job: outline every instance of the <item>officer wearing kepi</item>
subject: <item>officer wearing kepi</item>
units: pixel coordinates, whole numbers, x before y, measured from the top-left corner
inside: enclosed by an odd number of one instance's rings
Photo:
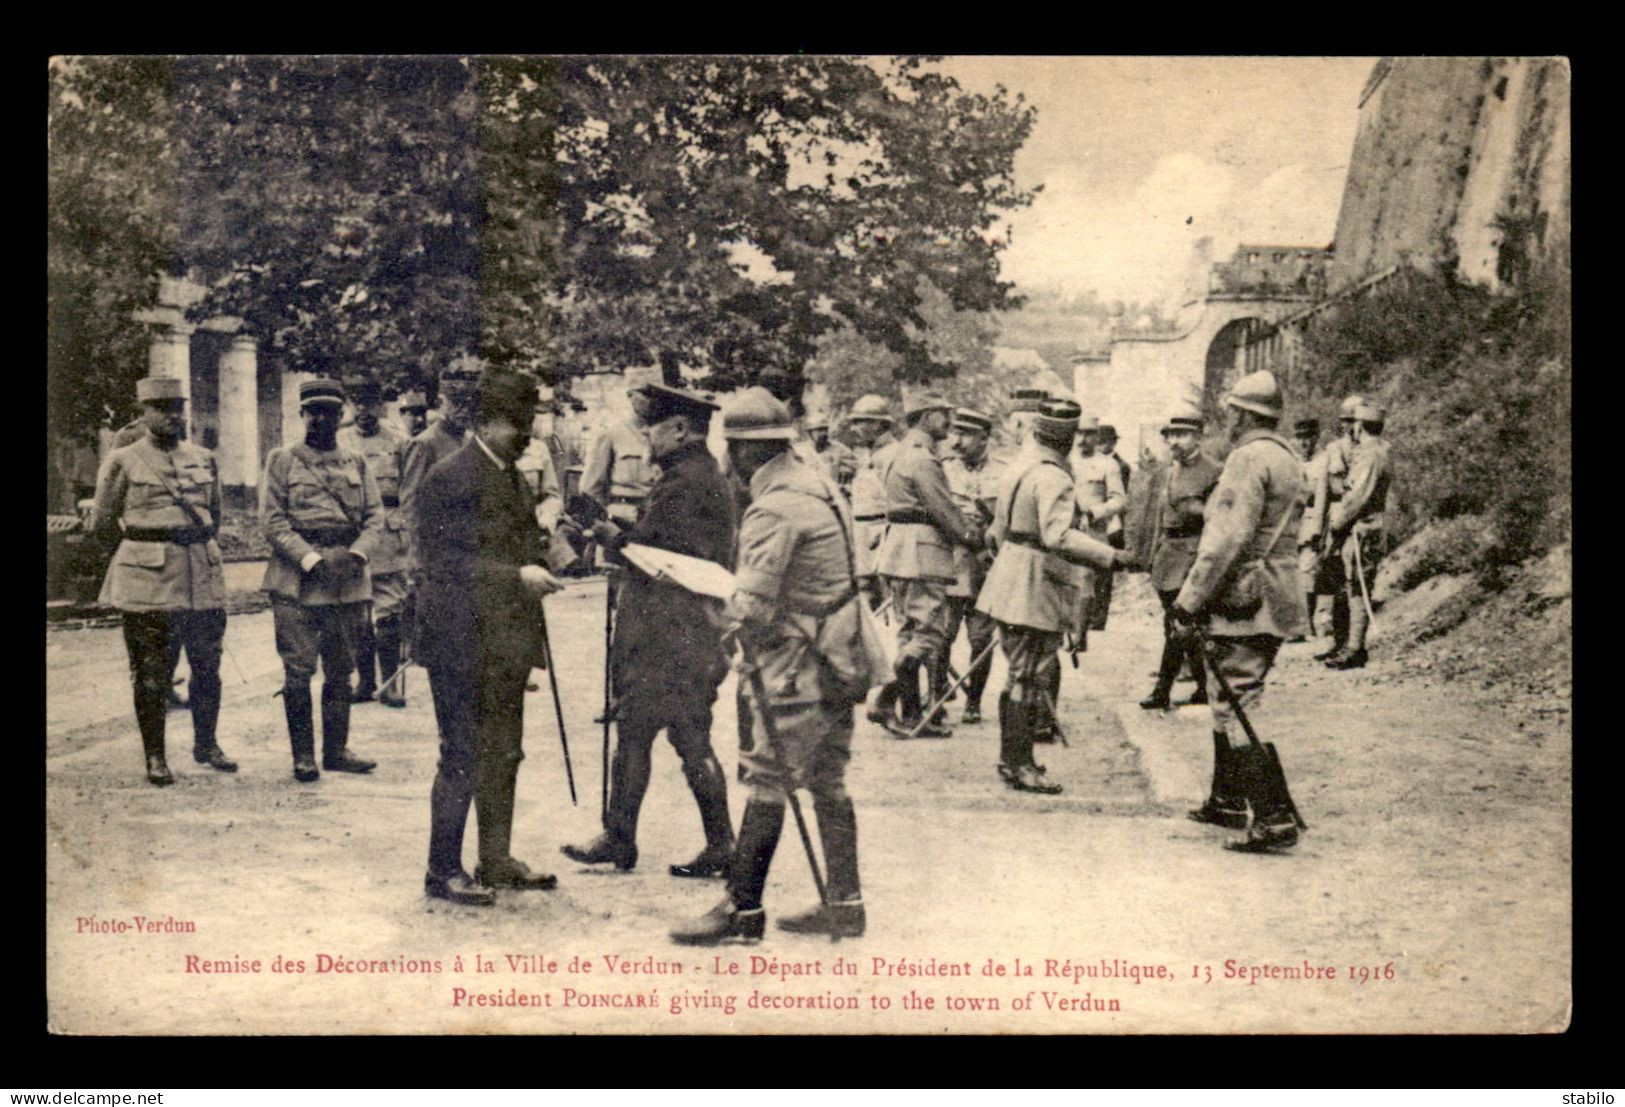
[[[368,565],[373,595],[366,615],[359,624],[355,658],[360,678],[351,701],[368,702],[377,694],[380,703],[393,708],[404,708],[406,700],[396,691],[400,686],[398,679],[379,690],[378,680],[389,681],[399,668],[403,638],[403,616],[410,596],[409,571],[412,566],[408,522],[401,506],[400,487],[408,439],[381,421],[385,404],[377,381],[369,377],[356,381],[350,396],[354,411],[354,426],[340,430],[336,440],[342,448],[361,454],[378,486],[383,512],[383,526]]]
[[[726,777],[710,743],[713,704],[728,667],[719,629],[709,621],[705,598],[628,566],[612,646],[618,729],[609,803],[604,814],[604,833],[589,844],[562,846],[562,853],[581,864],[612,863],[624,871],[634,868],[638,854],[636,840],[639,812],[650,781],[652,745],[663,728],[682,761],[684,774],[699,810],[706,845],[692,861],[670,866],[673,876],[702,878],[723,874],[735,842],[727,802]],[[735,535],[733,494],[707,444],[711,414],[718,406],[695,393],[654,384],[646,390],[651,451],[660,472],[636,525],[625,530],[606,518],[595,523],[592,531],[610,559],[621,561],[620,552],[630,542],[709,560],[723,567],[731,566]]]
[[[1188,649],[1185,637],[1179,633],[1168,614],[1194,561],[1204,525],[1206,506],[1220,477],[1221,467],[1202,453],[1200,438],[1205,423],[1199,411],[1187,408],[1171,417],[1161,432],[1170,449],[1170,462],[1159,470],[1154,491],[1157,526],[1151,557],[1150,581],[1162,605],[1164,614],[1164,642],[1155,688],[1139,705],[1146,710],[1162,710],[1171,707],[1170,693],[1181,667],[1188,659],[1197,687],[1188,704],[1208,704],[1204,664],[1199,653]]]
[[[922,391],[913,393],[904,403],[907,433],[887,458],[881,475],[886,494],[887,527],[877,562],[878,572],[887,578],[899,627],[894,680],[883,689],[869,716],[902,737],[915,730],[921,722],[922,709],[919,673],[923,669],[933,678],[946,638],[949,611],[946,591],[955,579],[954,547],[982,548],[982,530],[967,523],[953,498],[934,449],[950,430],[952,406],[939,396]],[[918,732],[921,737],[950,737],[952,732],[930,719]],[[894,722],[892,708],[901,701],[903,720]],[[935,679],[928,679],[927,688],[937,687]]]
[[[426,397],[423,392],[414,389],[402,394],[398,401],[398,409],[408,440],[428,429],[428,409]]]
[[[217,538],[222,494],[213,453],[184,441],[186,393],[183,381],[170,378],[146,378],[137,382],[137,399],[142,403],[146,437],[113,451],[102,468],[87,531],[104,535],[121,523],[124,532],[106,575],[98,602],[120,609],[133,686],[135,712],[145,754],[147,778],[156,787],[173,783],[165,752],[165,715],[177,645],[184,646],[191,669],[190,704],[194,727],[194,760],[218,771],[235,773],[237,766],[224,755],[215,738],[222,689],[219,672],[226,622],[224,581]]]
[[[1355,446],[1351,457],[1345,493],[1329,515],[1330,538],[1341,558],[1349,616],[1349,631],[1346,651],[1326,659],[1327,668],[1344,670],[1363,667],[1367,661],[1366,637],[1369,627],[1370,597],[1378,568],[1386,550],[1384,516],[1391,478],[1390,446],[1381,436],[1385,421],[1385,411],[1375,404],[1363,403],[1356,408]]]
[[[659,473],[652,459],[648,433],[649,403],[644,393],[645,389],[661,381],[660,370],[641,365],[627,369],[625,374],[627,395],[632,408],[632,416],[614,424],[593,441],[589,449],[580,485],[581,492],[603,504],[610,517],[625,524],[633,524]]]
[[[935,673],[939,686],[933,689],[933,698],[940,698],[949,683],[949,656],[960,625],[965,625],[971,660],[975,663],[964,680],[965,704],[961,721],[970,725],[981,721],[980,700],[991,670],[992,652],[986,648],[993,643],[997,629],[994,621],[974,607],[993,558],[988,550],[961,545],[954,548],[956,579],[948,591],[950,609],[949,624]],[[1005,464],[989,457],[987,448],[993,420],[987,414],[970,409],[958,409],[954,416],[954,452],[943,461],[943,469],[951,492],[967,524],[983,532],[991,522],[999,484],[1005,474]]]
[[[1074,526],[1076,493],[1067,460],[1078,426],[1081,410],[1072,400],[1045,400],[1032,419],[1029,449],[1001,487],[990,530],[998,552],[977,600],[977,608],[997,621],[1008,666],[1007,690],[1000,696],[1000,776],[1014,789],[1049,794],[1060,793],[1062,786],[1049,780],[1032,755],[1034,730],[1050,717],[1048,698],[1064,632],[1074,624],[1082,583],[1074,568],[1082,566],[1104,570],[1131,564],[1129,557]]]
[[[322,769],[365,774],[377,765],[348,751],[354,645],[372,590],[368,566],[383,542],[384,512],[377,484],[364,455],[339,447],[336,437],[345,397],[338,380],[317,377],[300,386],[301,413],[306,429],[303,443],[273,450],[267,460],[260,501],[261,521],[272,552],[262,587],[271,597],[276,643],[284,668],[283,697],[296,779],[304,783],[318,780],[310,683],[320,659],[322,671]]]
[[[1183,634],[1200,645],[1204,632],[1209,662],[1247,709],[1258,701],[1282,641],[1303,632],[1307,621],[1297,577],[1295,543],[1304,498],[1302,461],[1290,442],[1276,431],[1283,404],[1274,374],[1261,370],[1240,378],[1226,399],[1232,448],[1210,501],[1194,564],[1169,613]],[[1192,816],[1222,826],[1248,825],[1247,839],[1228,846],[1253,853],[1295,846],[1299,833],[1284,782],[1272,773],[1267,752],[1233,730],[1233,708],[1217,686],[1211,700],[1216,757],[1210,796]]]
[[[796,433],[788,408],[764,389],[752,388],[735,397],[724,410],[724,426],[732,468],[749,485],[751,500],[740,526],[737,587],[725,613],[758,677],[741,674],[741,687],[755,686],[745,710],[752,718],[750,745],[741,749],[741,763],[749,790],[725,898],[705,915],[670,932],[674,941],[694,946],[758,941],[764,933],[763,889],[783,825],[788,794],[797,787],[810,789],[828,871],[825,905],[779,920],[781,930],[859,937],[867,926],[858,873],[856,818],[844,781],[852,739],[854,706],[868,685],[869,661],[855,658],[852,645],[860,624],[848,518],[825,480],[797,457],[791,446]],[[770,740],[763,710],[774,720]]]

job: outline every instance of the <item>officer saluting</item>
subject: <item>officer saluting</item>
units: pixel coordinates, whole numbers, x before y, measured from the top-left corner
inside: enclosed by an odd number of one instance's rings
[[[1283,407],[1275,376],[1265,370],[1242,377],[1224,401],[1230,410],[1229,435],[1235,443],[1207,507],[1205,523],[1194,564],[1170,611],[1170,617],[1189,639],[1206,631],[1208,659],[1247,708],[1258,700],[1283,639],[1302,633],[1307,622],[1296,572],[1296,552],[1284,536],[1297,534],[1304,496],[1301,459],[1286,438],[1275,431]],[[1233,712],[1224,695],[1212,696],[1216,761],[1210,797],[1192,817],[1227,827],[1246,823],[1246,806],[1253,812],[1246,841],[1234,847],[1254,852],[1291,847],[1299,835],[1284,784],[1271,774],[1267,751],[1231,734]]]
[[[604,815],[604,833],[590,844],[562,846],[563,854],[583,864],[613,862],[621,870],[632,870],[637,860],[636,834],[640,809],[649,784],[652,746],[662,728],[677,751],[701,817],[706,846],[693,861],[670,866],[672,876],[704,878],[722,874],[731,855],[734,841],[727,800],[726,777],[710,745],[713,703],[728,666],[719,631],[709,620],[705,598],[629,567],[623,584],[612,649],[618,726],[610,799]],[[706,445],[714,403],[691,392],[654,384],[646,390],[651,452],[662,474],[652,487],[638,523],[625,531],[607,519],[596,522],[592,531],[612,560],[631,542],[708,560],[725,567],[731,565],[735,531],[732,491]]]
[[[952,406],[939,396],[917,391],[904,403],[908,431],[886,460],[881,475],[886,495],[887,528],[876,567],[887,578],[900,626],[897,642],[896,678],[883,689],[869,717],[904,737],[920,725],[922,708],[918,674],[922,668],[933,675],[949,629],[947,590],[956,578],[953,549],[961,544],[978,550],[982,545],[981,529],[967,523],[954,500],[934,448],[950,431]],[[925,737],[949,737],[952,732],[931,720],[918,733]],[[893,722],[892,707],[901,700],[903,719]]]
[[[853,688],[836,688],[836,673],[857,669],[849,634],[832,632],[834,626],[856,630],[858,614],[848,522],[827,481],[797,457],[791,446],[796,434],[788,408],[764,389],[751,388],[732,400],[725,410],[725,435],[734,472],[748,482],[751,500],[740,527],[737,587],[726,611],[757,670],[766,705],[752,695],[748,710],[753,741],[740,755],[749,791],[725,898],[707,914],[670,932],[674,942],[693,945],[759,941],[765,930],[762,892],[782,830],[788,793],[797,787],[810,789],[828,868],[827,904],[780,920],[781,930],[859,936],[867,925],[858,876],[856,818],[844,781],[853,733]],[[761,712],[772,712],[772,740]]]
[[[354,669],[353,646],[372,593],[368,564],[380,546],[385,519],[377,484],[364,456],[337,445],[336,435],[345,397],[338,381],[319,377],[300,386],[301,414],[307,427],[303,443],[273,450],[267,460],[260,501],[261,522],[272,551],[262,586],[271,598],[277,648],[284,665],[283,697],[296,779],[304,783],[318,779],[310,682],[319,658],[322,670],[322,769],[365,774],[377,763],[355,757],[347,749],[351,704],[350,678]]]
[[[219,669],[226,623],[224,581],[216,535],[220,518],[221,492],[215,461],[209,450],[181,441],[185,425],[186,386],[176,378],[147,378],[137,382],[137,396],[144,408],[145,437],[111,452],[102,470],[87,531],[107,533],[120,522],[124,533],[104,580],[99,602],[120,609],[131,671],[135,711],[145,753],[148,782],[161,787],[174,782],[165,757],[165,717],[171,674],[180,645],[185,647],[192,673],[190,703],[194,726],[194,760],[223,772],[236,772],[237,766],[222,753],[215,736],[221,693]]]
[[[1075,489],[1067,460],[1080,417],[1080,407],[1069,400],[1044,401],[1032,421],[1030,450],[1001,487],[991,530],[999,549],[977,600],[977,609],[998,621],[1008,669],[1007,690],[1001,695],[999,709],[1001,740],[999,773],[1014,789],[1052,794],[1062,791],[1061,786],[1048,780],[1032,754],[1034,730],[1049,718],[1048,691],[1064,631],[1072,626],[1079,603],[1080,583],[1074,567],[1083,566],[1106,570],[1131,563],[1127,555],[1074,527]]]
[[[381,421],[384,404],[378,381],[368,378],[357,382],[350,397],[355,411],[355,424],[337,433],[339,446],[362,455],[378,486],[384,521],[368,565],[372,589],[371,604],[358,624],[355,658],[360,678],[351,701],[367,702],[376,694],[383,705],[395,708],[404,707],[406,701],[389,686],[378,689],[378,678],[388,680],[399,668],[403,636],[402,617],[409,598],[408,571],[412,563],[407,519],[401,507],[400,490],[407,439]]]

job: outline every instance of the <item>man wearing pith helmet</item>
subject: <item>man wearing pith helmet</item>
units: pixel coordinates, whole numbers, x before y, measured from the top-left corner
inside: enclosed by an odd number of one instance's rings
[[[998,549],[975,606],[997,622],[1008,667],[1007,687],[999,702],[1001,748],[998,774],[1016,790],[1053,794],[1063,790],[1032,757],[1035,728],[1048,723],[1054,707],[1049,701],[1063,633],[1073,626],[1083,584],[1076,567],[1107,569],[1128,563],[1129,557],[1075,526],[1075,490],[1068,462],[1081,411],[1071,400],[1045,400],[1032,418],[1029,449],[1000,488],[990,530]]]
[[[1279,387],[1273,374],[1263,370],[1242,377],[1225,399],[1233,447],[1209,502],[1194,562],[1168,614],[1177,628],[1208,654],[1216,759],[1208,822],[1233,826],[1250,809],[1247,838],[1229,847],[1256,853],[1295,846],[1299,834],[1283,778],[1272,772],[1268,752],[1237,729],[1234,712],[1216,676],[1221,676],[1246,709],[1257,704],[1282,641],[1304,632],[1307,620],[1297,576],[1295,542],[1304,499],[1302,463],[1291,442],[1276,431],[1283,407]]]
[[[749,486],[750,502],[741,522],[735,592],[725,612],[746,655],[746,671],[740,676],[741,764],[749,791],[723,900],[704,916],[671,930],[674,942],[695,945],[758,941],[765,931],[763,889],[782,830],[788,793],[803,786],[810,791],[827,867],[826,903],[779,920],[781,930],[855,937],[865,932],[866,916],[859,883],[855,813],[844,780],[852,740],[854,703],[862,698],[849,675],[868,666],[852,649],[860,615],[845,508],[826,480],[798,458],[792,447],[796,432],[788,407],[763,389],[751,387],[724,407],[724,432],[733,469]]]
[[[182,380],[157,377],[137,381],[137,397],[143,408],[144,437],[111,452],[101,471],[87,530],[94,535],[122,525],[122,538],[107,571],[99,602],[122,611],[123,634],[129,658],[136,717],[144,751],[148,782],[161,788],[174,782],[166,761],[165,718],[172,669],[183,646],[191,668],[190,707],[194,721],[194,761],[225,773],[237,770],[215,741],[221,694],[219,671],[226,622],[224,581],[217,536],[221,509],[221,489],[214,456],[209,450],[183,441],[187,392]]]
[[[1328,520],[1331,542],[1335,543],[1341,561],[1349,611],[1349,634],[1345,651],[1326,660],[1327,667],[1340,670],[1364,667],[1367,660],[1366,637],[1369,627],[1370,597],[1378,566],[1385,552],[1384,514],[1391,477],[1391,468],[1388,443],[1381,437],[1385,422],[1385,410],[1369,401],[1356,407],[1356,435],[1345,493]]]
[[[959,545],[975,549],[982,545],[982,529],[968,524],[955,504],[935,448],[949,433],[953,408],[942,396],[921,390],[911,393],[903,405],[908,431],[886,461],[881,475],[886,494],[886,532],[878,555],[877,570],[888,579],[895,616],[900,622],[894,680],[884,688],[869,718],[891,728],[900,737],[916,731],[921,737],[949,737],[951,732],[932,718],[921,728],[922,704],[919,673],[926,672],[928,689],[946,638],[948,615],[947,588],[956,578],[953,550]],[[902,720],[893,720],[892,707],[901,703]]]

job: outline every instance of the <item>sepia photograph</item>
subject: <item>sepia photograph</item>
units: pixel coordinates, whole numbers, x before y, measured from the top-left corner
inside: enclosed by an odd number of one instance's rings
[[[48,59],[45,1028],[54,1037],[334,1035],[1563,1035],[1573,1009],[1571,62],[1550,56],[601,55],[62,55]]]

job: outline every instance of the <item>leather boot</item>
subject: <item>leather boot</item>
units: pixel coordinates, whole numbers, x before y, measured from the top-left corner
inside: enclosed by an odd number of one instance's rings
[[[381,680],[386,680],[399,669],[401,658],[401,617],[397,614],[379,620],[376,629],[376,651]],[[377,700],[386,707],[401,708],[406,705],[406,700],[400,692],[402,685],[401,679],[397,676],[394,683],[380,687]]]
[[[1219,730],[1212,734],[1214,749],[1214,769],[1209,796],[1199,808],[1189,810],[1186,816],[1195,821],[1235,829],[1244,829],[1248,823],[1247,801],[1238,786],[1237,760],[1236,751],[1231,750],[1227,735]]]
[[[893,722],[890,728],[896,737],[905,738],[918,727],[918,731],[912,736],[922,738],[942,738],[951,737],[951,732],[934,721],[929,721],[920,727],[923,711],[919,681],[919,672],[922,666],[919,659],[912,658],[899,661],[897,671],[898,701],[901,706],[902,718]]]
[[[795,933],[816,933],[844,937],[861,937],[866,929],[866,916],[860,890],[857,863],[857,829],[854,809],[849,797],[834,799],[815,796],[814,806],[828,870],[826,890],[828,906],[821,904],[801,913],[780,918],[777,925],[780,929]]]
[[[488,773],[488,778],[477,780],[474,800],[478,825],[478,847],[480,862],[474,873],[475,882],[484,886],[520,890],[550,890],[558,884],[555,875],[535,871],[512,856],[511,842],[518,764],[511,763]]]
[[[331,680],[324,680],[322,692],[322,769],[350,773],[368,773],[376,767],[376,762],[353,757],[347,750],[351,698],[346,684]]]
[[[1019,763],[1017,751],[1016,730],[1018,725],[1013,718],[1014,708],[1008,692],[999,694],[998,711],[1000,738],[1000,754],[997,770],[1000,777],[1007,784],[1013,784]]]
[[[894,679],[880,689],[874,701],[866,711],[866,717],[869,721],[888,728],[892,725],[895,708],[900,692],[898,681]]]
[[[228,759],[217,743],[216,730],[221,698],[220,682],[217,670],[211,677],[207,674],[194,672],[191,683],[190,707],[193,720],[194,738],[193,756],[196,763],[205,764],[219,772],[234,773],[238,768],[237,764]]]
[[[650,774],[650,759],[647,747],[623,727],[613,758],[609,803],[604,816],[604,832],[587,844],[561,846],[561,854],[580,864],[612,863],[619,871],[632,871],[639,857],[636,841],[638,821]]]
[[[307,785],[323,774],[316,768],[316,726],[310,700],[310,678],[284,675],[282,685],[282,709],[288,718],[288,742],[293,748],[293,778]]]
[[[353,643],[354,659],[358,675],[358,682],[350,698],[353,703],[368,702],[375,698],[377,690],[376,657],[376,637],[369,604],[366,611],[356,619]]]
[[[166,763],[164,734],[161,725],[154,734],[153,728],[142,727],[142,738],[148,783],[161,787],[172,785],[174,778]]]
[[[1044,704],[1028,702],[1012,702],[1011,719],[1016,725],[1012,751],[1018,760],[1011,784],[1015,789],[1043,794],[1059,794],[1063,790],[1061,785],[1047,779],[1044,767],[1034,761],[1032,750],[1033,734],[1039,721],[1047,716],[1047,708]]]
[[[753,943],[760,941],[765,931],[765,913],[762,908],[761,898],[767,875],[783,826],[785,805],[752,800],[747,803],[741,822],[734,863],[730,867],[727,896],[710,911],[696,920],[673,928],[669,935],[677,944],[711,946],[728,942]]]
[[[707,878],[725,875],[734,850],[734,839],[727,803],[726,779],[720,764],[712,754],[684,764],[685,776],[699,808],[706,841],[704,849],[690,863],[669,865],[670,875],[687,878]]]
[[[1317,660],[1325,660],[1342,656],[1346,651],[1346,646],[1349,634],[1350,610],[1346,592],[1340,591],[1333,597],[1332,616],[1332,628],[1333,644],[1331,648],[1313,656]]]
[[[1260,746],[1249,745],[1233,752],[1235,765],[1253,814],[1245,840],[1226,843],[1226,848],[1237,852],[1256,853],[1276,852],[1296,846],[1299,835],[1286,793],[1284,780],[1280,778],[1266,750]]]
[[[146,679],[132,665],[134,707],[143,749],[148,782],[161,788],[173,783],[173,776],[168,768],[165,756],[165,718],[167,711],[167,677]]]

